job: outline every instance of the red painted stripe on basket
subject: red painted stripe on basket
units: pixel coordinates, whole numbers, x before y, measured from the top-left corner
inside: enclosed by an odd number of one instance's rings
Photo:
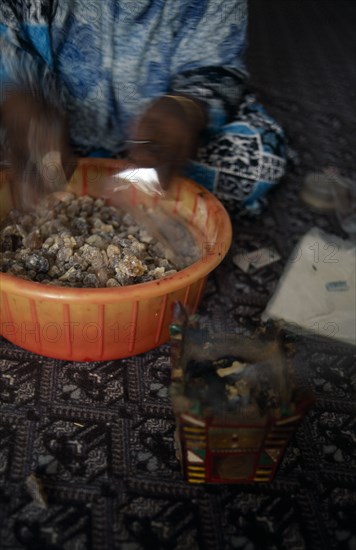
[[[180,198],[181,186],[179,185],[177,185],[177,188],[175,200],[172,213],[175,214],[178,212],[179,198]]]
[[[131,185],[130,194],[130,201],[132,206],[136,206],[137,204],[137,190],[135,186],[133,185]]]
[[[206,280],[207,279],[203,278],[200,283],[198,292],[197,297],[193,308],[193,312],[194,314],[199,304],[204,288]]]
[[[2,293],[2,294],[4,306],[5,314],[9,323],[13,325],[14,325],[13,317],[12,314],[8,298],[7,294],[4,290]]]
[[[193,206],[189,223],[192,225],[194,222],[196,214],[197,207],[198,201],[198,194],[195,193],[194,198],[194,202]]]
[[[164,297],[160,310],[157,328],[155,340],[156,345],[159,341],[162,333],[163,322],[166,311],[168,297],[167,293]]]
[[[87,177],[87,166],[83,165],[82,170],[82,194],[85,195],[86,195],[88,190]]]
[[[130,353],[133,352],[135,346],[136,340],[137,324],[138,312],[139,304],[138,300],[133,302],[132,310],[130,327],[129,340],[129,345],[130,343],[129,349]],[[131,333],[131,329],[132,327],[132,331]]]
[[[68,360],[72,358],[72,343],[70,325],[70,308],[69,304],[63,304],[63,312],[64,330],[67,347],[68,356]]]
[[[40,327],[37,310],[36,303],[33,299],[29,299],[31,316],[32,322],[34,323],[35,327],[35,339],[40,351],[42,349],[42,345]]]
[[[103,304],[99,304],[98,307],[98,321],[99,339],[100,337],[99,346],[99,357],[102,358],[104,351],[104,329],[105,309],[105,305]]]
[[[206,231],[209,231],[209,222],[211,215],[211,207],[212,206],[208,205],[207,212],[206,224],[205,225]]]
[[[186,306],[188,302],[189,294],[191,286],[189,286],[191,285],[187,286],[184,297],[183,304],[185,306]]]

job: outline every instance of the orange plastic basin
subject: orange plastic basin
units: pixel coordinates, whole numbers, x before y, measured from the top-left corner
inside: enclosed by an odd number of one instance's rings
[[[0,273],[0,313],[1,335],[20,347],[45,356],[72,361],[96,361],[127,357],[145,352],[168,341],[172,302],[179,300],[194,312],[199,305],[208,274],[222,261],[231,244],[232,232],[229,216],[216,197],[192,181],[184,178],[177,178],[167,199],[158,199],[142,194],[133,186],[125,192],[133,205],[140,204],[153,205],[157,203],[168,212],[176,216],[193,230],[202,253],[200,260],[177,273],[160,280],[118,288],[81,289],[50,286],[25,280],[5,273]],[[102,195],[103,179],[124,168],[122,161],[104,159],[81,159],[70,183],[71,190],[77,194],[89,194],[97,197]],[[0,174],[0,217],[3,218],[16,203],[5,171]],[[111,195],[110,203],[118,206],[120,193]]]

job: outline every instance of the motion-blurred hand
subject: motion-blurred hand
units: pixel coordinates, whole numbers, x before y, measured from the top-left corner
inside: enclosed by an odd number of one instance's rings
[[[53,106],[25,91],[17,91],[9,94],[1,108],[1,118],[4,125],[8,141],[11,178],[15,189],[18,202],[17,206],[21,208],[30,209],[46,194],[62,189],[73,172],[76,165],[69,146],[69,131],[64,116]]]
[[[195,157],[200,134],[206,124],[206,117],[202,106],[194,100],[179,96],[163,96],[153,102],[136,124],[132,133],[128,155],[131,162],[140,167],[153,167],[157,169],[163,187],[167,187],[173,176],[178,173],[186,161]]]

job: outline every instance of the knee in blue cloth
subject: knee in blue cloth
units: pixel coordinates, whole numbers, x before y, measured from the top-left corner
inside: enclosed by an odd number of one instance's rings
[[[240,113],[240,118],[224,126],[219,133],[214,136],[210,136],[206,143],[199,149],[197,160],[188,164],[185,174],[201,184],[221,198],[226,199],[232,199],[240,204],[243,209],[256,210],[260,209],[263,199],[270,189],[276,185],[284,174],[286,162],[286,146],[283,131],[271,118],[262,111],[245,114]]]

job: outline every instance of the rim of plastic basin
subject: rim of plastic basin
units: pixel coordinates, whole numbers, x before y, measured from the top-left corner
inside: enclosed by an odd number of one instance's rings
[[[0,272],[0,284],[6,286],[6,290],[16,293],[20,291],[23,296],[35,299],[47,299],[66,302],[71,301],[78,303],[85,303],[89,301],[105,303],[119,302],[130,300],[140,300],[169,293],[187,286],[206,276],[218,266],[226,255],[230,247],[232,239],[232,227],[229,215],[220,201],[210,192],[192,180],[184,177],[186,181],[200,193],[211,206],[211,209],[216,220],[217,236],[216,241],[225,245],[217,246],[217,250],[212,250],[206,255],[187,267],[170,276],[157,280],[120,287],[102,288],[73,288],[48,285],[39,282],[31,281],[6,273]],[[86,163],[98,164],[109,167],[116,165],[122,167],[123,163],[114,159],[85,158],[79,160],[79,166]]]

